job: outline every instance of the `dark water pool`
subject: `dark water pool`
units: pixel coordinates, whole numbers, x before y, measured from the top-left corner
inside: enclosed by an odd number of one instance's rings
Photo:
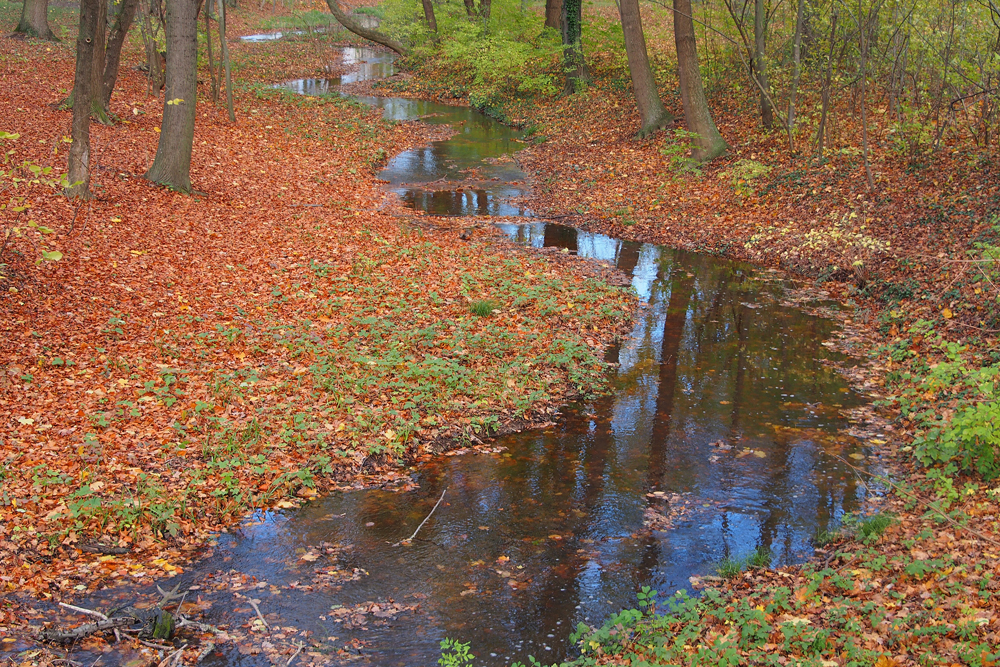
[[[558,247],[613,264],[632,275],[634,287],[646,302],[633,331],[614,352],[613,394],[569,407],[553,427],[496,439],[497,453],[441,457],[414,472],[419,488],[402,492],[375,490],[337,494],[294,511],[275,515],[225,538],[202,570],[234,570],[257,578],[262,612],[277,614],[280,625],[308,629],[334,646],[360,648],[374,665],[436,665],[441,638],[471,641],[482,665],[505,665],[531,654],[550,663],[574,654],[567,637],[578,622],[593,624],[635,601],[635,591],[644,584],[669,592],[689,586],[688,577],[712,573],[713,563],[766,547],[777,564],[798,561],[810,555],[813,536],[859,506],[865,490],[835,455],[866,454],[858,442],[837,432],[848,425],[841,412],[861,401],[825,362],[832,356],[821,343],[832,331],[832,323],[779,304],[783,281],[745,265],[540,223],[503,226],[509,236],[535,246]],[[390,546],[412,533],[446,488],[448,493],[411,546]],[[386,618],[351,611],[372,608],[369,603],[407,608]]]

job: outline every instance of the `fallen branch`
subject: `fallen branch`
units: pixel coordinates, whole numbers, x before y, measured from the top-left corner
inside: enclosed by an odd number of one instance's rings
[[[95,610],[92,610],[68,604],[69,603],[59,602],[59,606],[86,615],[92,616],[105,621],[110,619],[104,614]],[[114,630],[116,641],[121,641],[121,635],[116,627]]]
[[[264,617],[261,612],[255,600],[247,597],[248,604],[249,603],[255,611],[258,617],[264,625],[265,629],[269,629],[269,625]]]
[[[134,619],[127,617],[117,617],[98,621],[94,623],[82,625],[72,630],[62,632],[54,630],[44,630],[38,635],[41,640],[46,641],[62,642],[63,643],[77,641],[85,637],[95,633],[110,630],[115,630],[129,626],[134,622]]]
[[[392,545],[394,547],[399,546],[404,543],[408,543],[412,541],[423,526],[433,514],[443,500],[443,499],[448,488],[445,488],[437,502],[430,512],[418,526],[417,528],[411,536]]]
[[[289,667],[295,659],[302,651],[305,645],[304,643],[299,643],[297,649],[293,655],[288,660],[285,667]]]

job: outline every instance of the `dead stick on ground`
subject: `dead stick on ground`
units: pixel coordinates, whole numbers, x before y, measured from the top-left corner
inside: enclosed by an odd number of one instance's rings
[[[105,621],[109,620],[107,616],[100,612],[68,604],[63,602],[58,602],[59,606],[86,615],[92,616]],[[121,642],[121,637],[118,628],[114,628],[115,640]]]
[[[254,599],[247,598],[247,602],[252,606],[256,613],[258,617],[264,625],[265,629],[269,629],[269,625],[264,617],[261,612],[257,604]]]
[[[407,543],[412,541],[423,526],[433,514],[444,498],[447,488],[445,488],[442,492],[441,496],[430,512],[418,526],[417,528],[411,536],[392,545],[394,547],[401,545],[403,543]]]
[[[302,651],[305,645],[304,643],[299,643],[297,649],[293,655],[291,656],[286,664],[286,667],[290,667],[290,666],[295,659]]]
[[[910,492],[905,490],[887,478],[883,476],[859,468],[855,466],[842,457],[835,455],[834,458],[836,458],[852,469],[857,473],[867,475],[886,484],[898,492],[907,496],[919,504],[932,511],[956,528],[971,533],[995,546],[1000,547],[1000,542],[967,525],[963,525],[947,514],[934,506],[929,502],[923,500],[916,495]]]

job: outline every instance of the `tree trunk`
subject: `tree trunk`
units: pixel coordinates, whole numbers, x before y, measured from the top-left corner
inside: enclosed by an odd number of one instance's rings
[[[147,179],[179,191],[191,192],[190,169],[195,121],[197,75],[197,24],[198,0],[170,0],[167,6],[166,25],[167,57],[164,110],[157,152],[153,164],[145,175]]]
[[[673,117],[664,107],[658,93],[655,80],[651,70],[642,25],[638,0],[620,0],[620,9],[625,45],[633,89],[641,121],[640,136],[646,136],[662,128],[672,121]]]
[[[822,101],[821,114],[816,139],[816,152],[820,158],[823,154],[827,117],[829,108],[832,77],[832,72],[834,56],[838,15],[835,10],[831,17],[831,24],[829,49],[825,79],[822,90]]]
[[[122,0],[119,6],[115,22],[108,37],[103,75],[101,100],[103,109],[106,114],[110,112],[110,99],[117,80],[121,57],[121,52],[124,42],[133,22],[138,5],[138,0]]]
[[[869,192],[874,191],[875,185],[870,161],[869,144],[866,104],[866,94],[867,90],[866,81],[867,74],[866,63],[868,46],[867,31],[868,27],[867,22],[862,20],[862,0],[858,0],[858,22],[860,47],[859,73],[861,93],[862,139],[862,151],[867,183]]]
[[[222,57],[222,64],[224,68],[225,79],[226,101],[229,118],[231,122],[236,122],[233,103],[233,93],[231,71],[231,64],[227,40],[227,12],[226,3],[222,0],[218,0],[220,21],[219,26]]]
[[[754,11],[754,57],[753,62],[754,74],[757,79],[760,90],[759,97],[759,109],[763,125],[768,129],[772,129],[774,120],[773,109],[769,98],[770,92],[767,75],[766,54],[766,9],[764,5],[764,0],[755,0]]]
[[[97,23],[93,38],[93,43],[91,97],[91,111],[93,118],[106,125],[112,123],[105,109],[103,101],[104,75],[106,58],[107,28],[107,14],[108,4],[106,0],[101,5],[100,13],[97,19]]]
[[[472,17],[476,16],[475,4],[475,0],[464,0],[464,4],[467,12],[467,16]]]
[[[789,134],[794,131],[795,117],[795,107],[797,98],[797,94],[801,76],[801,54],[802,32],[805,0],[798,0],[795,31],[793,42],[793,73],[789,98],[787,121]]]
[[[48,0],[23,0],[22,12],[20,20],[15,32],[45,40],[59,41],[50,28],[47,21]]]
[[[707,162],[723,154],[729,148],[718,131],[710,112],[705,95],[698,60],[691,4],[691,0],[674,0],[674,29],[681,93],[687,130],[697,134],[692,158],[700,162]]]
[[[438,29],[432,0],[422,0],[422,5],[423,7],[425,20],[430,30],[436,33]]]
[[[95,37],[99,27],[99,21],[104,20],[105,0],[81,0],[74,86],[72,94],[73,98],[72,140],[68,158],[68,185],[65,190],[65,194],[70,197],[89,198],[90,135],[90,115],[94,93],[92,72],[96,45]]]
[[[212,46],[211,13],[209,4],[204,12],[205,22],[205,27],[206,47],[210,76],[211,90],[213,105],[218,106],[221,68],[217,69],[215,65]]]
[[[361,37],[382,45],[403,56],[407,55],[408,50],[401,42],[383,34],[377,30],[364,27],[361,23],[346,13],[339,7],[338,0],[326,0],[328,6],[331,12],[340,24],[349,31]]]
[[[566,73],[566,84],[564,92],[569,95],[577,92],[591,81],[583,53],[581,40],[582,36],[582,0],[563,0],[561,11],[562,42],[564,46],[564,62]]]
[[[491,4],[492,0],[480,0],[479,14],[483,19],[487,20],[490,18],[491,10]]]
[[[546,0],[545,9],[545,26],[559,31],[561,26],[562,6],[562,0]]]

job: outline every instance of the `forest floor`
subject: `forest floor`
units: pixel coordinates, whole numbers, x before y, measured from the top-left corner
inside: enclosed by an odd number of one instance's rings
[[[212,536],[259,508],[288,508],[334,489],[409,484],[408,465],[442,449],[545,420],[570,396],[602,390],[607,380],[603,350],[629,322],[636,301],[613,270],[563,254],[548,255],[520,248],[487,225],[467,231],[470,223],[415,215],[392,206],[372,176],[387,157],[428,139],[423,125],[385,123],[380,112],[336,96],[302,97],[272,89],[270,83],[323,70],[338,61],[331,36],[252,43],[231,39],[237,91],[235,124],[222,107],[199,101],[192,178],[197,192],[184,196],[142,179],[156,152],[163,99],[148,94],[138,38],[127,47],[111,109],[118,122],[91,127],[93,199],[78,204],[43,183],[5,191],[4,232],[12,232],[0,262],[0,648],[12,657],[38,623],[80,623],[63,609],[61,619],[31,611],[32,600],[53,603],[115,585],[139,586],[181,573]],[[24,163],[63,172],[71,114],[58,108],[73,83],[73,12],[52,12],[60,44],[0,36],[0,125],[7,168],[30,174]],[[262,17],[234,15],[231,35],[258,31]],[[15,25],[19,4],[0,5],[0,24]],[[207,70],[198,95],[210,100]],[[25,665],[46,657],[27,652]]]
[[[409,216],[387,206],[372,174],[387,156],[427,139],[419,125],[390,125],[363,108],[331,98],[293,98],[266,87],[270,83],[324,71],[334,35],[246,45],[231,39],[238,88],[236,125],[209,102],[199,106],[193,179],[200,193],[189,197],[158,189],[140,178],[154,156],[162,101],[147,95],[135,50],[125,63],[112,109],[123,122],[94,130],[96,199],[78,208],[53,191],[31,194],[30,218],[53,234],[32,229],[1,259],[0,430],[4,496],[0,500],[0,585],[5,591],[57,600],[124,581],[140,582],[179,573],[209,535],[260,505],[287,506],[324,491],[357,483],[407,483],[392,454],[418,441],[427,446],[477,434],[477,429],[521,426],[573,393],[601,387],[601,351],[628,316],[632,303],[597,267],[564,257],[526,255],[481,226],[467,243],[449,219]],[[902,382],[900,371],[948,362],[946,343],[961,345],[968,359],[989,364],[1000,322],[993,277],[967,253],[997,240],[998,159],[955,139],[934,155],[907,155],[882,126],[874,128],[876,191],[868,192],[848,107],[840,108],[831,147],[817,160],[789,160],[783,136],[756,128],[752,103],[730,102],[716,117],[731,154],[698,171],[684,161],[685,145],[670,131],[640,141],[626,78],[595,54],[595,87],[543,105],[506,106],[507,117],[528,126],[537,143],[517,156],[534,178],[533,210],[590,230],[745,260],[810,277],[849,306],[841,345],[855,355],[870,355],[851,378],[872,398],[883,400],[896,437],[878,444],[898,491],[880,509],[892,522],[862,522],[819,548],[816,562],[800,568],[734,570],[726,580],[700,580],[710,588],[697,604],[673,599],[676,615],[617,618],[585,640],[584,649],[598,663],[648,660],[788,664],[997,664],[1000,641],[1000,534],[996,490],[976,477],[929,475],[911,459],[919,411],[956,412],[959,392]],[[54,108],[72,83],[72,41],[54,45],[1,38],[1,108],[17,159],[63,168],[70,115]],[[380,358],[404,359],[426,332],[443,370],[414,367],[415,386],[398,387]],[[0,608],[2,642],[27,629],[18,597],[8,595]],[[282,18],[250,11],[233,15],[231,35],[254,32]],[[432,70],[405,79],[412,95],[442,92]],[[388,324],[364,344],[351,342],[379,316]],[[472,300],[502,306],[491,318],[472,315]],[[552,360],[552,350],[572,351],[569,370]],[[69,14],[56,20],[64,37],[75,32]],[[37,255],[58,250],[62,261],[34,263]],[[0,3],[0,19],[12,25],[13,5]],[[667,106],[680,116],[679,98],[665,92]],[[921,393],[903,404],[898,397],[916,387]],[[419,394],[419,415],[406,407]]]

